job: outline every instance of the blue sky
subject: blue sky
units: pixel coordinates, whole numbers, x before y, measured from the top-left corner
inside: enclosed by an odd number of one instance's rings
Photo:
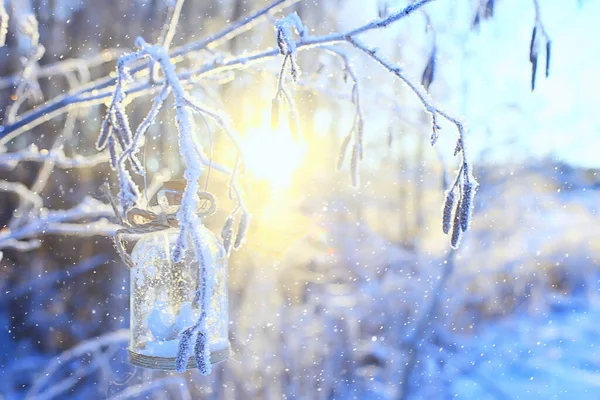
[[[483,22],[478,32],[470,28],[474,13],[474,1],[438,0],[424,7],[437,33],[438,61],[436,79],[430,89],[432,98],[452,115],[462,117],[469,127],[468,146],[476,162],[514,162],[535,161],[549,157],[581,167],[600,167],[600,113],[597,109],[599,82],[596,74],[600,66],[600,0],[540,0],[542,20],[552,41],[552,57],[550,78],[546,79],[543,73],[544,57],[540,59],[536,91],[532,93],[530,87],[529,43],[535,19],[533,0],[497,0],[494,18]],[[384,30],[365,34],[362,39],[391,59],[399,62],[413,80],[418,80],[425,66],[431,46],[431,34],[425,34],[423,14],[418,13]],[[376,135],[387,132],[388,121],[396,116],[404,120],[420,120],[419,105],[415,97],[369,60],[356,56],[354,62],[366,86],[377,86],[376,96],[407,100],[411,110],[400,115],[385,114],[373,99],[365,100],[368,117],[366,140],[382,140]],[[376,17],[376,1],[348,0],[329,11],[339,16],[339,27],[346,30]],[[444,125],[439,145],[442,153],[450,161],[456,135],[452,125]],[[407,5],[407,1],[390,0],[392,11]],[[338,123],[341,136],[347,131],[346,125]]]
[[[540,0],[542,19],[553,45],[550,77],[546,80],[540,70],[535,93],[529,91],[530,69],[528,49],[533,23],[533,11],[532,2],[520,0],[502,0],[498,2],[495,18],[483,24],[479,34],[470,35],[465,45],[469,57],[460,61],[465,64],[464,77],[468,82],[463,104],[458,104],[471,128],[471,151],[487,159],[502,161],[519,161],[524,158],[539,158],[549,156],[575,165],[587,167],[600,167],[600,113],[598,109],[600,54],[599,1],[555,0]]]

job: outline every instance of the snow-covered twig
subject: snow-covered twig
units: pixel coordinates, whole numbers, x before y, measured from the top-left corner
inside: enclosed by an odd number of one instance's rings
[[[55,164],[50,158],[49,160],[45,161],[39,170],[33,185],[30,190],[32,193],[41,193],[43,189],[46,185],[54,168]],[[75,114],[69,114],[66,119],[62,134],[55,139],[51,149],[52,152],[62,151],[62,145],[67,138],[70,137],[75,126],[76,118]],[[33,205],[22,201],[13,215],[16,216],[9,221],[8,228],[13,229],[18,225],[24,221],[26,215]],[[34,213],[39,211],[34,209]]]
[[[39,209],[43,207],[43,201],[41,197],[37,194],[31,191],[24,185],[20,183],[16,182],[12,182],[1,180],[0,183],[0,191],[8,192],[12,192],[18,195],[23,201],[28,202],[32,204],[34,208]]]
[[[168,51],[173,40],[178,22],[180,17],[184,1],[185,0],[175,0],[175,4],[172,9],[170,17],[163,28],[164,32],[164,36],[161,36],[162,41],[161,42],[166,51]]]
[[[537,64],[541,46],[543,46],[546,54],[545,75],[547,79],[549,77],[551,56],[551,41],[542,22],[539,1],[537,0],[533,0],[535,11],[535,21],[531,37],[529,58],[532,67],[531,78],[531,90],[534,91],[536,82]]]
[[[31,80],[39,81],[41,79],[61,75],[67,75],[68,73],[77,72],[80,82],[88,82],[90,79],[90,69],[115,60],[127,51],[125,49],[115,48],[100,51],[97,55],[87,59],[67,59],[33,69],[29,76]],[[22,72],[0,78],[0,90],[14,87],[19,82]]]
[[[2,241],[1,248],[6,249],[11,249],[15,250],[19,252],[26,252],[31,251],[37,249],[41,246],[41,241],[37,239],[26,240],[6,239]]]
[[[33,72],[36,68],[38,62],[46,51],[42,45],[37,45],[30,56],[27,60],[25,64],[15,90],[12,96],[13,102],[7,109],[5,116],[5,120],[9,123],[15,122],[16,117],[19,109],[28,97],[29,93],[35,92],[41,95],[37,82],[33,77]]]
[[[467,230],[469,226],[471,218],[473,206],[473,198],[478,185],[472,173],[472,169],[467,154],[465,140],[466,128],[465,130],[464,123],[453,117],[435,105],[424,88],[420,85],[411,81],[406,75],[401,67],[393,64],[375,50],[368,47],[356,38],[348,37],[347,39],[352,45],[368,55],[389,71],[402,80],[417,96],[425,109],[432,117],[433,126],[431,140],[431,144],[435,146],[438,136],[438,132],[440,128],[437,122],[438,115],[448,120],[456,126],[458,133],[458,137],[453,155],[461,154],[461,159],[460,168],[450,192],[458,187],[460,194],[460,199],[457,204],[454,214],[454,223],[451,234],[451,243],[453,248],[457,248],[459,244],[463,232]],[[447,224],[447,221],[443,221],[444,232]]]
[[[141,83],[133,81],[127,88],[124,84],[129,78],[128,69],[134,70],[135,66],[129,66],[148,56],[161,66],[165,77],[163,82],[175,92],[177,116],[180,126],[180,131],[187,132],[193,122],[185,110],[189,107],[203,115],[211,117],[223,128],[239,149],[237,136],[217,113],[193,103],[185,94],[185,84],[201,77],[233,69],[242,69],[254,62],[264,61],[284,51],[288,57],[301,50],[328,46],[335,43],[348,42],[363,51],[401,79],[416,93],[426,110],[432,115],[434,131],[432,138],[433,143],[437,137],[438,124],[437,119],[439,115],[453,122],[459,130],[459,138],[457,142],[457,151],[462,153],[463,175],[461,179],[461,192],[471,193],[469,184],[473,182],[470,166],[465,155],[464,142],[464,128],[462,123],[433,105],[426,92],[407,78],[401,69],[383,58],[375,51],[362,44],[355,36],[374,29],[382,28],[411,14],[433,0],[422,0],[414,3],[395,13],[344,33],[335,33],[314,37],[309,36],[302,24],[293,22],[299,18],[286,19],[278,27],[280,33],[292,26],[298,31],[300,37],[296,40],[291,37],[291,33],[281,34],[278,48],[264,51],[240,57],[223,60],[218,59],[195,70],[187,71],[178,74],[170,57],[180,54],[178,50],[169,54],[163,46],[149,46],[143,43],[140,51],[120,58],[117,68],[118,73],[115,90],[105,90],[90,96],[87,89],[73,94],[71,98],[66,98],[62,104],[50,104],[50,118],[54,112],[60,113],[63,106],[78,104],[88,104],[99,101],[109,96],[113,98],[99,143],[100,148],[111,134],[109,129],[118,127],[118,132],[113,133],[124,151],[135,153],[132,149],[128,150],[132,140],[123,105],[125,98],[129,101],[138,95],[153,92],[156,86],[147,82]],[[121,182],[121,202],[125,208],[134,204],[138,197],[138,190],[121,163],[116,163],[119,167]],[[362,135],[357,132],[353,148],[353,182],[358,183],[358,161],[362,153]],[[236,27],[227,29],[203,42],[205,46],[227,36],[249,24],[249,20],[242,20]],[[5,126],[0,142],[5,143],[26,125],[19,126],[15,123],[10,126]],[[201,150],[196,150],[197,154],[185,159],[197,165],[206,164]],[[470,201],[460,201],[462,216],[470,216]],[[461,231],[468,225],[468,218],[462,218]],[[109,88],[110,82],[102,82],[96,88]],[[360,111],[357,90],[354,90],[354,100]],[[188,198],[189,202],[183,202],[186,206],[192,204],[192,197],[184,195],[184,199]],[[132,166],[140,165],[131,156]],[[194,150],[193,140],[190,139],[189,148]],[[110,150],[116,154],[115,142]],[[255,15],[264,15],[268,11],[261,11]],[[28,125],[39,123],[32,119]],[[359,111],[358,124],[362,126]],[[180,245],[184,242],[182,233]],[[457,240],[453,240],[453,244],[458,245]],[[200,177],[197,170],[194,176]],[[191,47],[185,51],[193,51]],[[134,169],[139,172],[140,167]]]
[[[357,188],[359,181],[359,162],[363,157],[363,145],[364,117],[361,105],[360,87],[357,73],[352,66],[348,55],[342,50],[332,46],[327,46],[325,49],[338,57],[342,62],[343,69],[345,74],[345,78],[349,77],[353,83],[351,95],[351,100],[356,108],[354,119],[351,130],[343,140],[336,168],[340,169],[344,160],[347,149],[351,139],[354,138],[351,156],[351,173],[353,185]]]
[[[0,131],[0,146],[5,144],[21,133],[63,113],[69,108],[89,106],[103,103],[106,98],[113,96],[115,91],[110,89],[116,82],[115,78],[107,78],[93,83],[75,92],[67,94],[24,114],[12,124],[4,125]],[[306,36],[297,40],[295,44],[297,50],[306,50],[327,45],[343,42],[349,37],[386,26],[407,16],[433,0],[423,0],[408,6],[384,19],[380,19],[344,33],[336,33],[320,36]],[[244,69],[254,63],[266,61],[280,54],[279,47],[246,55],[213,62],[177,75],[183,85],[196,81],[200,78],[231,70]],[[222,31],[201,41],[176,49],[169,53],[169,57],[175,59],[190,52],[209,47],[238,34],[258,22],[258,18],[263,16],[269,12],[273,12],[294,2],[280,0],[228,27]],[[138,96],[151,94],[156,91],[156,85],[146,82],[139,84],[133,85],[125,92],[129,99]],[[132,74],[144,68],[132,66],[130,73]]]
[[[103,347],[111,344],[124,342],[129,339],[129,330],[119,330],[83,342],[59,355],[49,363],[37,377],[27,394],[26,399],[48,398],[43,390],[56,372],[67,363],[77,358],[88,354],[101,352]],[[52,386],[46,391],[53,391]]]
[[[104,204],[93,198],[87,197],[79,204],[71,209],[63,210],[45,210],[40,207],[40,215],[26,224],[14,230],[7,229],[0,232],[0,249],[5,248],[14,248],[16,240],[20,242],[44,235],[74,235],[84,237],[99,235],[104,236],[112,236],[121,226],[109,222],[105,219],[113,216],[114,214],[110,206]],[[16,186],[12,186],[13,191],[19,190],[21,191],[25,190],[26,196],[32,196],[31,192],[24,186],[20,189]],[[74,223],[81,220],[94,220],[94,222]],[[29,200],[33,201],[33,197]]]
[[[17,298],[32,292],[63,281],[72,279],[89,271],[93,270],[109,261],[109,257],[104,254],[98,254],[96,255],[81,261],[69,268],[62,269],[44,274],[44,275],[20,284],[13,289],[5,292],[1,298]]]
[[[62,169],[85,168],[91,168],[109,161],[109,155],[105,152],[87,156],[76,155],[71,157],[66,156],[61,148],[57,148],[53,150],[39,149],[34,144],[23,150],[7,153],[0,153],[0,167],[4,168],[13,169],[21,162],[28,162],[51,163],[56,167]]]
[[[181,400],[190,400],[192,399],[185,379],[179,376],[169,376],[164,378],[158,379],[148,383],[137,384],[128,388],[114,396],[109,397],[109,400],[121,400],[133,398],[139,398],[145,393],[150,393],[154,391],[165,387],[166,386],[173,386],[177,388]]]
[[[429,336],[428,331],[432,320],[438,315],[440,306],[443,300],[443,296],[446,292],[446,287],[449,279],[453,272],[455,259],[455,251],[450,249],[443,263],[441,275],[438,280],[433,290],[433,295],[428,304],[415,321],[414,326],[410,335],[402,344],[406,347],[408,359],[402,371],[401,390],[400,399],[404,400],[410,397],[410,392],[411,378],[414,370],[420,360],[421,350],[421,343],[425,342]]]
[[[208,340],[200,341],[201,338],[207,338],[208,334],[206,318],[208,306],[212,297],[212,283],[214,279],[213,273],[206,263],[199,234],[202,221],[197,213],[198,203],[199,182],[202,172],[201,150],[193,139],[194,129],[194,120],[192,116],[192,110],[206,114],[217,120],[231,137],[232,133],[222,119],[212,113],[207,113],[188,99],[189,96],[177,76],[175,68],[163,46],[152,46],[146,43],[142,38],[137,38],[136,43],[142,53],[156,62],[160,67],[165,77],[165,81],[172,90],[175,104],[179,141],[179,148],[186,165],[184,176],[186,180],[186,186],[182,196],[181,206],[177,214],[180,230],[173,252],[174,261],[180,261],[189,245],[188,235],[192,242],[193,250],[200,265],[201,282],[199,290],[202,313],[197,323],[198,329],[198,340],[195,353],[198,367],[202,374],[207,374],[211,372],[210,354]]]
[[[112,96],[115,92],[112,86],[116,84],[117,79],[112,77],[105,77],[89,84],[80,89],[58,97],[41,106],[24,113],[13,123],[0,127],[0,148],[20,134],[40,124],[46,120],[57,117],[68,110],[72,110],[74,105],[78,107],[85,107],[104,103],[105,99]],[[237,21],[230,24],[222,30],[204,39],[173,49],[168,55],[175,61],[180,60],[185,56],[196,51],[215,47],[254,27],[265,15],[276,12],[297,2],[299,0],[277,0],[271,4]],[[155,88],[153,83],[146,83],[133,88],[129,91],[128,95],[135,93],[139,95],[153,93]],[[147,67],[146,62],[132,67],[129,72],[133,75]],[[182,82],[186,83],[194,77],[194,75],[182,74]]]

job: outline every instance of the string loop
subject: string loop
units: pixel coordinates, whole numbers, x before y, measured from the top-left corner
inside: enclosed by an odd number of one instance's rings
[[[109,185],[105,184],[102,188],[110,203],[120,224],[123,228],[118,230],[113,237],[113,241],[121,259],[129,270],[136,265],[125,249],[122,236],[126,234],[132,234],[136,235],[156,232],[179,226],[177,215],[180,206],[165,205],[161,205],[161,211],[157,212],[151,209],[146,209],[139,207],[133,207],[127,210],[124,217],[120,212],[118,202],[111,193]],[[199,200],[198,205],[197,212],[200,217],[205,217],[213,214],[216,210],[216,201],[213,195],[208,192],[203,191],[198,193]],[[177,191],[169,190],[168,192],[181,194],[183,191]],[[164,194],[167,190],[163,190],[160,197],[165,198]]]

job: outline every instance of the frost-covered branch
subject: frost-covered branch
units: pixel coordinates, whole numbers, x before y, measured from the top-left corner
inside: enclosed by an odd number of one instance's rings
[[[176,112],[180,153],[185,161],[186,169],[184,175],[186,183],[177,217],[180,229],[173,253],[174,260],[178,262],[183,256],[189,245],[188,238],[192,241],[192,245],[201,269],[201,285],[198,291],[202,311],[196,324],[197,338],[195,349],[196,362],[201,373],[206,374],[211,372],[210,354],[208,344],[208,334],[206,318],[208,305],[212,296],[213,273],[205,263],[199,231],[202,222],[197,212],[199,201],[198,194],[200,190],[199,182],[202,173],[203,159],[203,152],[200,146],[194,139],[195,127],[192,111],[214,119],[223,129],[241,152],[240,141],[238,135],[224,117],[194,103],[177,76],[175,67],[168,55],[165,46],[152,46],[139,37],[135,42],[140,50],[134,54],[121,57],[117,65],[117,86],[98,141],[98,146],[102,147],[105,143],[111,144],[110,127],[114,125],[109,118],[113,107],[118,111],[127,98],[120,84],[128,78],[127,64],[146,56],[159,66],[164,76],[164,86],[149,115],[138,130],[137,141],[123,140],[121,146],[123,153],[131,160],[138,146],[139,140],[145,129],[158,113],[169,92],[173,94]],[[118,168],[120,183],[119,201],[124,213],[138,201],[138,191],[124,164],[125,155],[116,162],[116,149],[112,146],[113,166]],[[190,345],[184,346],[187,341],[182,341],[180,347],[189,349]],[[116,122],[121,126],[125,126],[124,122]],[[126,121],[126,116],[119,118]]]
[[[171,14],[163,29],[164,31],[164,37],[161,34],[162,44],[166,51],[168,51],[173,40],[178,22],[180,17],[184,1],[185,0],[175,0],[175,4],[172,8]]]
[[[104,347],[117,343],[121,343],[127,341],[129,337],[129,330],[119,330],[86,341],[79,344],[71,349],[64,352],[51,361],[38,376],[27,394],[26,399],[39,399],[52,398],[62,393],[67,390],[79,381],[79,379],[64,381],[60,382],[58,388],[53,387],[56,385],[49,386],[46,391],[42,391],[48,384],[55,373],[63,366],[77,358],[90,354],[99,355]]]
[[[283,92],[289,104],[294,100],[283,90],[282,75],[286,60],[290,60],[294,79],[298,73],[293,60],[298,51],[347,42],[353,45],[375,60],[406,83],[418,97],[433,119],[432,144],[437,140],[439,127],[438,115],[455,124],[459,132],[456,150],[462,157],[460,177],[451,189],[459,188],[461,198],[456,207],[455,221],[452,238],[453,246],[457,246],[462,232],[467,228],[471,213],[472,195],[476,186],[464,149],[464,127],[462,123],[434,105],[425,90],[419,85],[408,79],[402,70],[359,41],[355,36],[376,29],[383,28],[411,14],[433,0],[422,0],[414,3],[397,12],[346,32],[311,37],[295,13],[277,22],[277,48],[258,52],[241,57],[219,58],[196,69],[177,73],[175,59],[187,52],[204,48],[251,25],[249,17],[211,37],[190,46],[168,53],[164,46],[150,46],[142,42],[138,52],[122,56],[117,63],[117,77],[111,82],[102,81],[92,88],[87,88],[48,105],[35,112],[44,112],[46,118],[59,114],[67,107],[97,104],[111,95],[112,99],[98,143],[100,148],[107,144],[114,159],[113,166],[118,167],[121,181],[120,201],[123,207],[127,208],[135,204],[140,194],[123,163],[127,158],[135,172],[144,173],[135,155],[139,141],[135,141],[136,146],[131,146],[133,140],[124,105],[138,96],[155,92],[159,83],[163,88],[159,100],[169,94],[164,92],[170,88],[174,93],[180,132],[189,130],[191,119],[185,110],[189,107],[194,111],[215,120],[229,136],[240,150],[237,137],[218,113],[209,111],[207,107],[199,107],[185,95],[186,86],[198,79],[231,70],[246,68],[253,63],[265,61],[280,54],[284,56],[278,92]],[[362,155],[362,121],[358,85],[353,87],[353,100],[357,107],[352,161],[353,181],[358,184],[358,162]],[[142,69],[136,66],[144,58],[149,58],[161,66],[164,76],[162,82],[141,82],[135,79],[133,73]],[[14,124],[4,127],[0,143],[4,144],[24,128],[40,123],[34,114],[24,116]],[[199,165],[205,165],[203,152],[190,144],[189,149],[196,149],[197,154],[187,160]],[[280,6],[284,6],[285,2],[280,1],[253,14],[254,18],[264,15]],[[148,117],[151,121],[163,102],[156,102]],[[186,206],[193,204],[190,195],[184,196]],[[117,145],[121,147],[122,155],[119,161]],[[292,28],[298,35],[298,39],[292,38]],[[116,87],[110,88],[113,81]]]
[[[429,337],[428,330],[432,321],[438,315],[440,306],[443,300],[443,296],[446,292],[448,281],[452,274],[454,268],[455,258],[455,251],[451,249],[447,254],[446,258],[443,262],[441,274],[433,289],[433,294],[425,308],[421,310],[408,337],[403,343],[407,351],[408,360],[402,371],[401,392],[400,398],[403,400],[409,398],[410,392],[411,377],[420,357],[422,349],[421,343],[425,342]]]
[[[0,231],[0,248],[14,248],[20,243],[32,243],[28,241],[43,235],[73,235],[83,237],[88,237],[97,235],[112,236],[120,226],[109,222],[106,218],[112,217],[114,214],[111,207],[91,197],[87,197],[79,204],[71,209],[63,210],[45,210],[41,204],[36,209],[40,215],[14,230],[6,229]],[[20,194],[26,195],[29,201],[34,201],[35,197],[31,197],[32,193],[24,186],[20,188],[11,184],[12,191],[20,191]],[[94,220],[92,222],[75,223],[82,220]],[[4,183],[0,182],[5,187],[9,187]]]
[[[100,266],[109,261],[109,257],[104,254],[99,254],[81,261],[71,267],[47,273],[20,284],[10,291],[6,291],[0,299],[17,298],[32,292],[55,284],[63,281],[73,279],[77,276],[81,275]]]
[[[368,47],[357,39],[350,37],[346,39],[354,46],[371,57],[386,69],[400,79],[416,94],[425,109],[432,117],[432,129],[431,144],[435,145],[439,135],[438,115],[448,120],[456,126],[458,133],[458,137],[453,155],[461,155],[460,167],[453,185],[447,192],[443,212],[443,230],[446,234],[451,233],[451,243],[453,248],[458,248],[463,233],[469,228],[473,207],[473,199],[478,185],[472,173],[472,168],[467,157],[465,138],[466,130],[463,123],[436,106],[422,86],[409,79],[401,67],[393,64],[375,50]],[[460,198],[455,200],[455,190],[458,190]],[[452,228],[450,226],[452,219]]]
[[[114,96],[114,90],[112,86],[116,84],[117,78],[106,78],[95,82],[77,91],[62,96],[24,114],[14,123],[3,126],[0,132],[0,145],[4,145],[19,134],[63,113],[68,109],[101,104],[108,98]],[[223,60],[217,59],[198,68],[182,72],[177,75],[182,84],[192,83],[202,78],[232,70],[244,69],[255,63],[267,61],[280,54],[279,47],[238,57],[233,57]],[[222,31],[203,40],[175,49],[169,53],[169,57],[175,60],[191,52],[214,46],[228,40],[253,26],[257,23],[259,18],[271,12],[275,12],[295,2],[279,0],[259,11],[231,25]],[[384,19],[377,20],[370,23],[344,33],[336,33],[320,36],[307,36],[298,39],[295,43],[296,50],[305,50],[346,41],[346,37],[357,35],[368,31],[386,26],[407,16],[433,0],[422,0]],[[139,96],[153,94],[157,89],[155,84],[146,82],[133,85],[125,92],[129,100]],[[129,69],[131,75],[145,68],[146,64]]]
[[[79,89],[58,97],[21,115],[14,123],[6,124],[0,128],[0,148],[20,134],[48,120],[56,117],[75,107],[86,107],[104,103],[105,99],[112,96],[117,79],[112,77],[106,77],[90,83]],[[194,52],[215,47],[220,45],[250,29],[260,22],[262,18],[269,14],[274,13],[297,2],[299,0],[277,0],[271,4],[237,21],[230,24],[222,30],[201,40],[178,47],[169,52],[169,56],[175,62],[183,61],[184,57]],[[152,83],[147,83],[131,88],[127,95],[146,95],[154,93],[156,89]],[[130,68],[130,74],[134,75],[148,67],[145,63],[141,63]],[[185,84],[195,78],[196,74],[180,74],[180,78]]]
[[[67,59],[50,64],[38,67],[32,70],[29,76],[31,80],[39,81],[41,79],[76,72],[79,76],[80,82],[89,82],[90,78],[90,69],[115,60],[119,56],[123,54],[126,50],[118,48],[101,50],[98,54],[88,59]],[[0,90],[11,88],[19,82],[22,72],[0,78]]]
[[[352,138],[354,139],[351,154],[351,164],[350,162],[352,182],[356,188],[359,184],[359,162],[363,157],[363,146],[364,116],[361,104],[361,93],[358,76],[352,65],[348,56],[343,50],[329,46],[324,48],[338,57],[343,62],[344,78],[346,81],[349,76],[353,83],[351,95],[351,100],[355,107],[355,114],[353,123],[351,129],[344,139],[343,139],[337,163],[337,168],[340,169],[342,165],[349,145]]]
[[[156,390],[169,386],[177,387],[181,400],[191,400],[192,398],[188,389],[187,382],[184,378],[177,376],[170,376],[164,378],[158,379],[148,383],[144,383],[132,386],[115,395],[110,397],[109,400],[121,400],[133,398],[138,398],[145,393],[150,393]]]
[[[44,54],[45,48],[39,42],[39,34],[37,21],[33,15],[29,15],[23,22],[20,27],[23,33],[30,38],[31,43],[29,53],[26,59],[15,89],[11,97],[13,103],[7,108],[4,120],[9,123],[14,122],[19,109],[30,94],[35,94],[38,99],[42,97],[41,92],[37,80],[33,79],[33,72],[37,67],[38,62]]]
[[[21,162],[52,163],[55,167],[63,169],[84,168],[91,168],[109,161],[109,156],[107,152],[98,153],[88,156],[75,155],[70,157],[65,155],[64,151],[61,147],[53,150],[39,149],[36,145],[32,145],[25,149],[20,151],[5,153],[0,153],[0,167],[4,168],[13,169]]]
[[[16,194],[24,201],[31,203],[35,208],[39,209],[43,207],[43,201],[41,197],[37,194],[31,191],[23,184],[16,182],[0,181],[0,191],[8,192],[12,192]]]
[[[545,75],[548,79],[550,70],[551,50],[551,41],[542,22],[540,6],[538,0],[533,0],[535,11],[535,20],[530,45],[530,51],[529,55],[532,68],[531,77],[531,90],[534,91],[536,82],[536,80],[538,57],[540,53],[540,48],[543,47],[545,51],[546,62],[545,65]]]

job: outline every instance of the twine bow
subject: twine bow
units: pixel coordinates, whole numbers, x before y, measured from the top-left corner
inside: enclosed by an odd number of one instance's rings
[[[105,184],[102,188],[106,195],[118,221],[123,228],[116,231],[113,240],[120,257],[129,270],[136,265],[125,249],[122,236],[125,234],[142,234],[160,231],[178,226],[177,212],[180,206],[161,206],[161,211],[158,213],[150,209],[146,209],[138,207],[134,207],[126,210],[124,218],[119,209],[119,204],[112,194],[109,185]],[[197,211],[199,216],[204,217],[213,214],[216,210],[216,201],[213,195],[208,192],[198,192],[199,199]],[[169,191],[172,192],[181,193],[181,191]]]

